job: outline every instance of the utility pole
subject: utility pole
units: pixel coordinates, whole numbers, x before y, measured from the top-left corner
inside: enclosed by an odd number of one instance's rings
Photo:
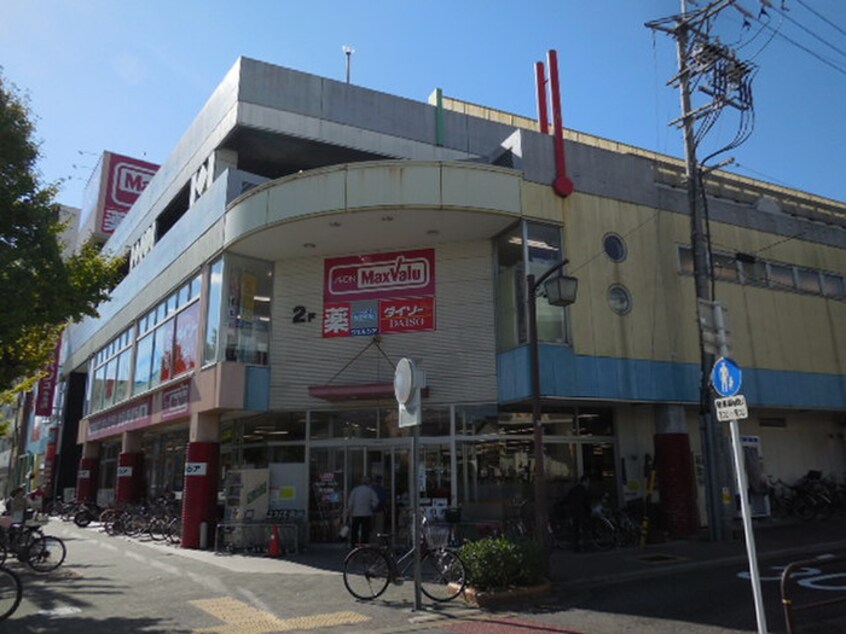
[[[693,12],[688,12],[686,0],[681,0],[681,14],[647,23],[646,27],[668,33],[676,40],[679,72],[669,83],[679,88],[682,115],[671,123],[682,128],[684,139],[688,209],[689,210],[694,282],[698,306],[711,305],[713,274],[709,257],[707,219],[703,205],[702,172],[697,159],[697,145],[726,104],[741,110],[751,109],[751,93],[749,89],[752,65],[740,62],[732,50],[711,38],[709,31],[711,22],[719,12],[733,4],[733,0],[714,0]],[[725,502],[723,478],[726,473],[722,431],[715,427],[709,381],[709,370],[714,362],[714,347],[707,339],[707,334],[700,314],[699,338],[700,356],[699,415],[701,444],[705,466],[706,494],[709,534],[712,541],[722,541],[729,538],[729,510]],[[693,108],[692,89],[693,83],[712,100],[698,108]],[[697,134],[695,127],[697,121],[703,121]]]

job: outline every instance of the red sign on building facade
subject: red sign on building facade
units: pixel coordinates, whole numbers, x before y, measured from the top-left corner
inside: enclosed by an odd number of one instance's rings
[[[112,234],[132,205],[143,191],[158,169],[157,165],[129,157],[108,153],[109,162],[106,166],[106,186],[101,224],[98,231],[104,234]]]
[[[51,362],[46,375],[38,380],[37,394],[35,408],[35,414],[39,416],[51,416],[53,412],[53,402],[56,384],[61,341],[61,336],[57,342]]]
[[[327,259],[324,263],[324,302],[322,327],[323,337],[372,336],[378,334],[434,330],[436,326],[435,313],[435,264],[434,249],[383,253]]]

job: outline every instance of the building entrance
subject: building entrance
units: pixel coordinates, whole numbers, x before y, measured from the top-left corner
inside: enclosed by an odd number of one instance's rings
[[[309,482],[310,486],[309,526],[310,540],[315,543],[340,543],[339,532],[347,519],[345,511],[349,492],[366,476],[384,488],[385,506],[374,518],[374,531],[397,533],[405,524],[403,510],[407,510],[408,490],[408,450],[402,447],[386,446],[383,442],[360,446],[312,446],[310,454]]]

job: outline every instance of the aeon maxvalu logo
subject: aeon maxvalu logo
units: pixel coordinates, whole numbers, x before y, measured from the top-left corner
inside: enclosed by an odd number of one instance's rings
[[[401,255],[393,260],[383,262],[340,265],[329,270],[330,293],[337,295],[352,294],[367,292],[403,290],[427,287],[431,280],[431,273],[428,260],[424,258],[409,258]]]

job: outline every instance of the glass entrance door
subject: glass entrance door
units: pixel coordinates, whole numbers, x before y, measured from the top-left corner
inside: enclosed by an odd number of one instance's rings
[[[345,508],[349,493],[366,475],[373,479],[377,476],[381,477],[387,501],[386,508],[374,522],[374,532],[389,532],[396,535],[402,531],[405,524],[403,511],[407,511],[408,491],[408,451],[402,448],[371,444],[363,446],[331,447],[312,447],[310,454],[310,467],[309,474],[310,490],[309,535],[313,543],[340,543],[338,535],[343,524]]]

